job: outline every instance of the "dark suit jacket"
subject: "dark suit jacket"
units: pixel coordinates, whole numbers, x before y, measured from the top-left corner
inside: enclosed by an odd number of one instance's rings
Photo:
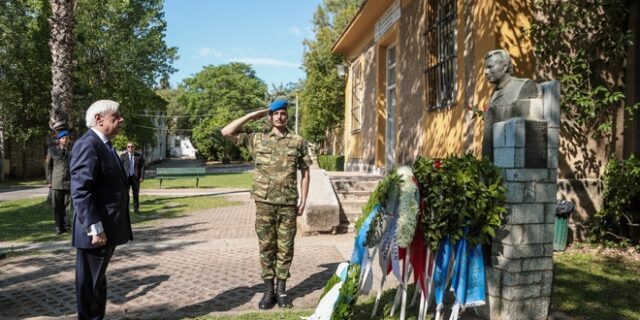
[[[134,169],[133,169],[135,177],[138,182],[142,178],[144,178],[144,159],[140,153],[134,151]],[[129,154],[130,153],[126,152],[122,154],[121,153],[120,158],[124,167],[126,175],[129,176],[130,164]]]
[[[69,167],[70,151],[65,149],[60,149],[56,146],[51,146],[48,151],[46,166],[46,172],[47,182],[51,185],[51,189],[56,190],[70,190],[70,172]]]
[[[107,246],[113,246],[123,244],[133,239],[128,207],[128,194],[127,179],[123,168],[116,154],[111,152],[94,131],[88,130],[74,145],[72,150],[70,167],[71,173],[71,191],[75,212],[72,241],[73,247],[85,249],[94,248],[91,242],[91,236],[86,235],[86,228],[101,221],[107,237]]]

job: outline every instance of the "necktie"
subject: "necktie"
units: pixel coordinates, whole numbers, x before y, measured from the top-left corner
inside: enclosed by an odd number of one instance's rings
[[[107,141],[106,144],[108,148],[111,153],[118,161],[119,164],[120,162],[119,158],[118,156],[111,142],[112,141]]]
[[[134,155],[132,154],[130,154],[130,170],[129,175],[132,176],[134,175]]]

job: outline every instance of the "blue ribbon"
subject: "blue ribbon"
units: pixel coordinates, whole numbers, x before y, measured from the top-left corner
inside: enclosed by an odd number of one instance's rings
[[[451,259],[453,252],[453,246],[447,234],[441,243],[436,257],[434,273],[434,279],[435,301],[438,306],[442,305],[445,291],[447,284],[447,276],[449,268],[449,263]]]
[[[354,242],[354,247],[351,259],[349,264],[354,264],[361,265],[365,252],[365,245],[367,238],[367,233],[370,227],[371,222],[376,215],[380,207],[379,205],[376,205],[369,214],[360,228]]]

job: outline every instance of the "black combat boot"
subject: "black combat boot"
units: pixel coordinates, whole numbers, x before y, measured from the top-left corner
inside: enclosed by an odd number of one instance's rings
[[[267,310],[273,308],[276,303],[276,298],[274,292],[274,283],[273,279],[267,279],[269,280],[264,280],[265,285],[265,289],[264,294],[260,302],[259,303],[259,308],[263,310]]]
[[[293,306],[291,302],[286,294],[286,280],[277,279],[276,288],[276,299],[279,307],[284,308],[292,308]]]

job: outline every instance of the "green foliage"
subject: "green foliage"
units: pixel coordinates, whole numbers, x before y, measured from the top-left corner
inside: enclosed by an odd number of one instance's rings
[[[327,281],[324,288],[323,287],[323,292],[318,300],[318,301],[322,300],[322,299],[334,286],[335,285],[340,282],[340,277],[338,277],[334,272],[332,275]]]
[[[185,119],[184,125],[192,128],[191,137],[197,149],[208,159],[228,159],[234,146],[230,146],[226,140],[219,137],[220,130],[231,121],[244,115],[248,112],[264,108],[266,104],[264,100],[267,88],[263,81],[258,78],[251,66],[243,63],[230,63],[225,65],[213,66],[208,66],[192,77],[185,79],[183,85],[184,92],[179,99],[179,103],[184,106],[183,112],[190,117]],[[264,127],[264,122],[253,122],[244,127],[249,131],[258,131]]]
[[[347,277],[339,292],[339,296],[334,307],[334,310],[331,316],[331,320],[348,320],[353,318],[354,306],[357,301],[358,295],[358,282],[361,271],[360,265],[356,264],[350,264],[347,273]]]
[[[319,167],[325,170],[330,171],[344,171],[344,155],[318,155],[317,159]]]
[[[175,70],[171,65],[177,55],[177,49],[166,45],[164,38],[166,27],[163,12],[163,0],[146,0],[126,2],[78,0],[75,13],[76,23],[75,33],[77,41],[74,52],[75,68],[74,73],[75,83],[74,108],[79,116],[75,118],[77,128],[84,128],[84,111],[95,100],[107,98],[121,102],[121,111],[126,120],[123,135],[141,145],[147,143],[155,143],[154,130],[155,126],[150,115],[165,110],[167,101],[156,94],[154,87],[158,85],[160,80],[165,79]]]
[[[33,137],[43,137],[48,131],[48,118],[51,105],[51,57],[48,45],[50,34],[47,18],[51,13],[47,1],[8,0],[0,2],[0,117],[5,134],[20,141],[26,141]]]
[[[640,244],[640,208],[637,203],[640,198],[640,159],[632,155],[628,158],[621,161],[613,158],[608,162],[603,179],[604,188],[603,197],[603,208],[595,216],[593,222],[590,226],[589,239],[594,242],[602,243],[610,247],[626,247]]]
[[[162,111],[167,103],[155,94],[154,89],[160,79],[165,79],[175,70],[170,66],[176,56],[176,48],[169,48],[164,41],[166,26],[162,10],[163,0],[117,1],[99,1],[77,0],[75,15],[74,82],[74,127],[81,131],[85,128],[84,110],[95,100],[108,98],[120,102],[125,119],[124,136],[141,144],[154,142],[153,130],[155,126],[147,112]],[[10,137],[25,141],[32,137],[41,137],[49,131],[47,123],[51,106],[51,54],[47,45],[51,32],[47,19],[51,16],[49,1],[9,0],[0,2],[0,85],[0,115],[5,131]]]
[[[469,228],[467,239],[471,246],[480,243],[488,244],[495,235],[507,211],[504,207],[506,189],[502,185],[502,176],[495,166],[486,159],[478,160],[470,154],[460,157],[451,157],[441,160],[422,158],[417,159],[413,166],[413,172],[422,189],[424,205],[426,209],[423,218],[423,223],[425,238],[431,246],[432,250],[436,251],[444,236],[449,235],[454,242],[463,237],[465,228]]]
[[[550,76],[560,78],[562,93],[562,108],[582,126],[591,129],[594,138],[612,137],[615,111],[625,100],[622,87],[625,61],[628,53],[628,49],[632,44],[633,35],[628,26],[628,15],[626,2],[622,0],[554,1],[538,1],[534,2],[540,18],[528,31],[529,36],[535,41],[535,51],[543,71]],[[640,104],[624,106],[630,116],[640,108]]]
[[[355,225],[355,229],[358,230],[376,205],[380,205],[380,209],[377,216],[372,223],[371,230],[375,229],[372,225],[380,221],[380,217],[384,214],[391,214],[385,212],[388,202],[391,201],[392,197],[400,184],[401,178],[393,169],[390,173],[381,180],[371,194],[366,204],[362,208],[362,214],[356,222]]]
[[[363,0],[349,0],[345,1],[325,0],[323,4],[317,8],[313,19],[315,38],[311,40],[305,40],[304,44],[306,48],[303,60],[303,68],[306,73],[301,99],[302,105],[302,134],[311,142],[321,144],[324,140],[326,132],[330,132],[335,128],[343,126],[344,114],[344,80],[338,77],[335,66],[343,62],[342,58],[332,53],[331,48],[348,23],[355,14]]]

